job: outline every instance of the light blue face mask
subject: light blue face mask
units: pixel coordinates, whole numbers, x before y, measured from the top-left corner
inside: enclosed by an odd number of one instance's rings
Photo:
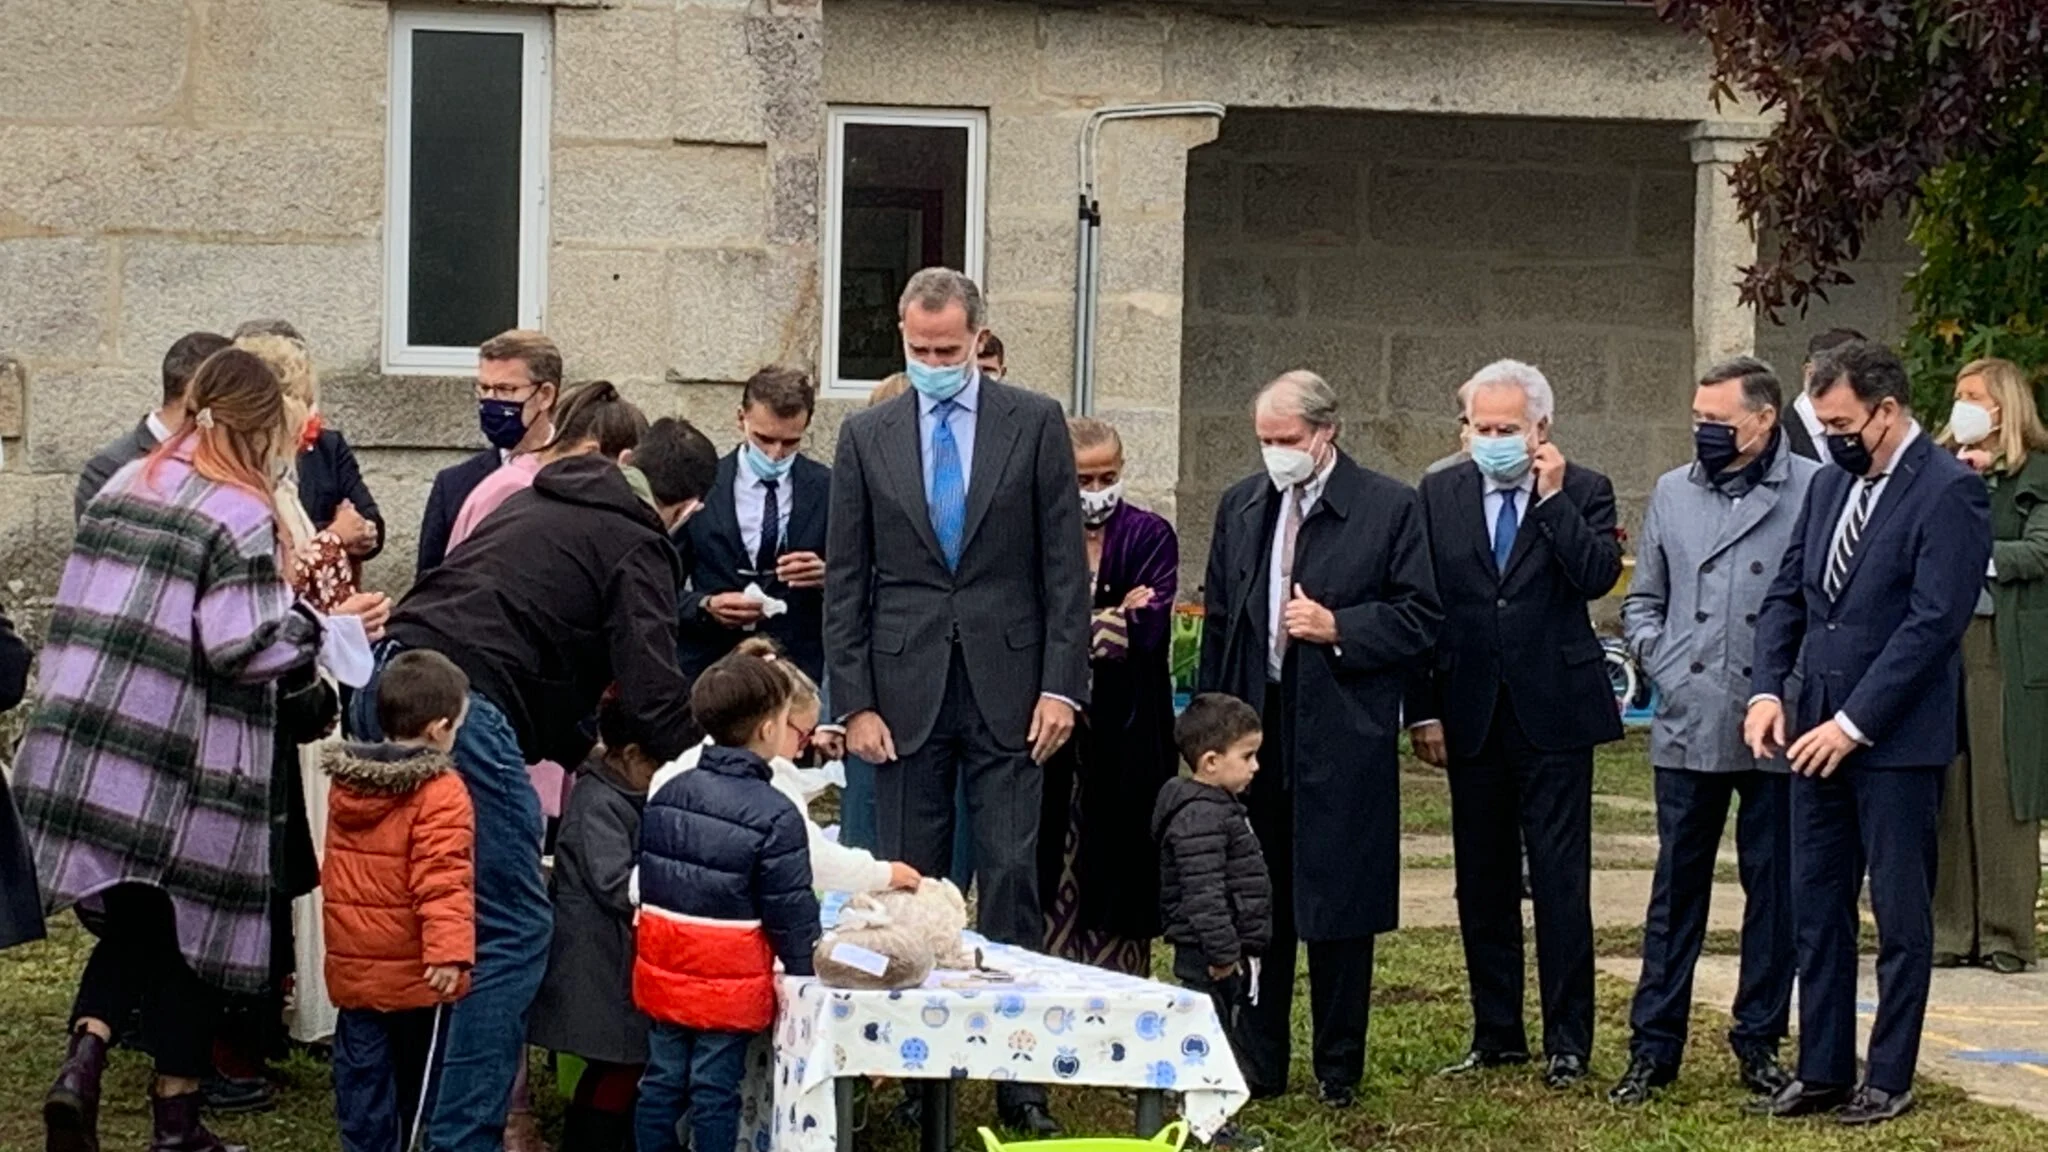
[[[922,395],[938,400],[950,399],[967,387],[974,364],[971,359],[960,364],[940,366],[927,365],[909,355],[906,349],[906,374],[912,387]]]
[[[787,477],[793,467],[796,457],[795,452],[780,459],[771,458],[749,439],[742,444],[742,456],[753,475],[761,481],[779,481]]]
[[[1526,438],[1521,435],[1499,436],[1475,436],[1471,439],[1470,454],[1480,471],[1489,478],[1504,484],[1511,484],[1520,480],[1530,468],[1530,452]]]

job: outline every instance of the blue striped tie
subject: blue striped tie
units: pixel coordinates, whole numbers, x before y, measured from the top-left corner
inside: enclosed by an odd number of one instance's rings
[[[957,570],[962,550],[966,507],[966,486],[959,449],[949,419],[960,407],[951,399],[939,401],[934,410],[937,422],[933,437],[933,471],[928,501],[932,525],[950,570]]]

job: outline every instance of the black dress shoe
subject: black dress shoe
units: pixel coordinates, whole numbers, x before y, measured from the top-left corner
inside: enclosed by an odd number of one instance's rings
[[[1985,966],[2002,975],[2013,975],[2025,972],[2029,966],[2027,961],[2014,953],[2002,951],[1994,951],[1985,960]]]
[[[1755,1098],[1743,1107],[1751,1115],[1788,1118],[1834,1112],[1850,1102],[1852,1094],[1849,1087],[1810,1086],[1796,1078],[1772,1096]]]
[[[1759,1045],[1755,1046],[1735,1046],[1734,1051],[1739,1063],[1741,1083],[1753,1093],[1762,1097],[1774,1096],[1793,1080],[1792,1073],[1781,1064],[1774,1049]]]
[[[1530,1055],[1526,1052],[1493,1052],[1473,1048],[1461,1060],[1439,1070],[1437,1075],[1449,1077],[1466,1075],[1484,1069],[1524,1065],[1530,1061]]]
[[[1565,1089],[1589,1077],[1590,1070],[1584,1057],[1572,1054],[1559,1054],[1548,1058],[1544,1079],[1546,1084],[1553,1089]]]
[[[268,1080],[260,1077],[249,1078],[214,1077],[204,1081],[202,1087],[205,1110],[217,1115],[231,1115],[267,1112],[275,1108],[274,1089]]]
[[[1676,1067],[1660,1064],[1643,1055],[1635,1055],[1621,1078],[1609,1092],[1607,1098],[1611,1104],[1628,1107],[1639,1106],[1647,1102],[1656,1090],[1673,1082],[1677,1074]]]
[[[1912,1109],[1916,1102],[1910,1090],[1891,1093],[1865,1085],[1858,1089],[1853,1097],[1837,1114],[1836,1119],[1842,1124],[1852,1126],[1866,1126],[1896,1119]]]
[[[1356,1101],[1356,1090],[1351,1086],[1334,1082],[1321,1082],[1319,1086],[1319,1101],[1326,1107],[1337,1110],[1345,1110],[1353,1107]]]
[[[1005,1127],[1035,1138],[1058,1137],[1064,1130],[1043,1103],[1033,1102],[1022,1105],[999,1118]]]

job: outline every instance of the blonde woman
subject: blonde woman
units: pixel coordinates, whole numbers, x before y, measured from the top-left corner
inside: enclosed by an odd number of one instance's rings
[[[2040,880],[2039,823],[2048,816],[2048,431],[2042,424],[2031,383],[2016,364],[1996,358],[1966,364],[1958,375],[1950,421],[1938,441],[1984,477],[1990,494],[1993,555],[1984,593],[1963,642],[1965,750],[1949,769],[1939,831],[1935,902],[1935,965],[1942,968],[1978,963],[2000,974],[2019,974],[2037,961],[2033,911]]]

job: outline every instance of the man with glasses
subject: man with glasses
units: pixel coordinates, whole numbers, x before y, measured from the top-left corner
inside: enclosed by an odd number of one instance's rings
[[[826,531],[831,469],[801,452],[815,408],[816,389],[809,375],[791,367],[768,367],[747,380],[737,415],[740,443],[721,459],[703,510],[675,536],[687,585],[681,597],[678,662],[692,679],[754,631],[769,637],[815,682],[824,684],[823,599]],[[756,585],[769,598],[783,601],[788,609],[772,617],[744,590]]]
[[[1699,382],[1692,405],[1696,460],[1661,476],[1646,513],[1622,618],[1631,655],[1659,689],[1651,746],[1660,844],[1643,943],[1643,964],[1631,1016],[1631,1062],[1608,1096],[1616,1104],[1639,1105],[1676,1076],[1686,1044],[1694,969],[1707,927],[1717,853],[1732,800],[1738,797],[1737,852],[1744,897],[1740,978],[1729,1036],[1745,1086],[1762,1096],[1776,1093],[1790,1078],[1777,1059],[1787,1028],[1795,961],[1790,890],[1790,813],[1786,765],[1781,755],[1759,760],[1742,741],[1758,614],[1788,544],[1818,464],[1796,453],[1785,421],[1781,386],[1768,364],[1745,355],[1714,366]]]
[[[423,517],[416,558],[416,580],[443,563],[455,520],[472,490],[512,455],[537,450],[552,438],[552,415],[563,381],[563,357],[553,341],[537,331],[514,329],[497,335],[480,347],[475,393],[481,429],[490,447],[436,474]]]

